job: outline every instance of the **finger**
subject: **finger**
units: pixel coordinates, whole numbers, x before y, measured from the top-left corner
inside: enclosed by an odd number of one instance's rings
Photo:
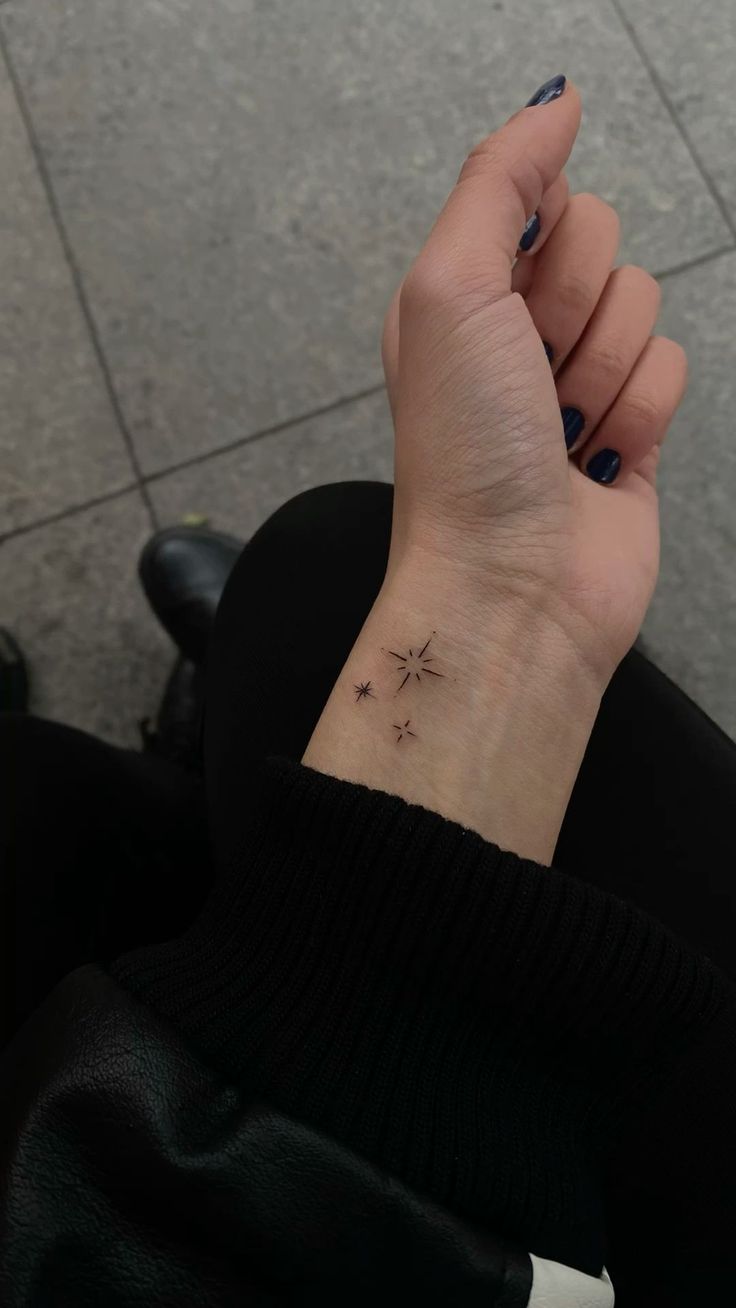
[[[428,297],[451,306],[458,299],[466,311],[469,297],[475,294],[485,306],[510,293],[512,267],[525,225],[565,166],[579,128],[581,111],[579,94],[571,83],[567,83],[563,93],[551,102],[522,109],[499,130],[474,149],[466,161],[459,178],[422,251],[405,281],[402,301],[415,295],[424,305]],[[459,292],[456,296],[445,293],[448,286]]]
[[[576,348],[556,380],[568,451],[578,449],[585,440],[589,439],[623,387],[649,339],[657,319],[661,296],[659,283],[642,269],[634,266],[624,266],[612,272],[590,321]]]
[[[651,337],[626,383],[590,441],[581,452],[583,470],[594,480],[608,486],[623,474],[636,469],[645,462],[654,446],[663,442],[669,425],[685,391],[687,380],[687,358],[681,346],[667,337]]]
[[[565,209],[569,198],[569,183],[564,173],[558,176],[544,194],[535,214],[528,220],[517,251],[520,261],[528,261],[529,255],[536,255],[546,242]]]
[[[400,323],[400,305],[401,287],[400,285],[391,302],[384,321],[382,340],[382,360],[391,412],[395,415],[395,406],[398,387],[399,357]]]
[[[554,367],[558,368],[576,345],[593,313],[608,280],[617,252],[620,230],[619,219],[614,209],[594,195],[578,194],[572,196],[545,246],[535,260],[534,280],[526,298],[527,307],[543,340],[551,345]]]

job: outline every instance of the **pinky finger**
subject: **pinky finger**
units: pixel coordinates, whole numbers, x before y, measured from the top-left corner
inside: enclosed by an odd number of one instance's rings
[[[581,469],[594,480],[608,486],[623,473],[638,469],[647,458],[655,445],[661,445],[685,391],[687,380],[687,358],[681,346],[666,337],[651,337],[618,396],[581,452]]]

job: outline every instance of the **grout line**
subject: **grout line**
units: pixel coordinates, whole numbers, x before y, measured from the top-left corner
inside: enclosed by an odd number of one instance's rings
[[[104,493],[98,496],[80,503],[70,506],[44,517],[10,530],[0,535],[0,546],[13,538],[30,533],[37,529],[52,525],[81,513],[86,510],[102,505],[136,491],[140,493],[142,488],[139,483],[133,482],[128,485],[118,489]]]
[[[279,433],[283,432],[315,418],[322,416],[386,390],[383,382],[359,392],[339,398],[319,407],[290,418],[200,454],[195,455],[149,474],[144,478],[147,484],[161,479],[171,474],[205,462],[213,458]]]
[[[663,104],[694,162],[731,235],[736,239],[736,224],[727,205],[704,163],[687,130],[681,121],[663,81],[649,57],[645,48],[622,6],[621,0],[610,0],[618,17],[658,93]]]
[[[131,466],[154,530],[158,527],[156,514],[143,478],[137,455],[115,386],[73,248],[65,226],[42,149],[20,81],[11,56],[4,31],[0,28],[0,52],[11,84],[50,211],[57,233],[111,407],[128,454]]]
[[[159,480],[174,472],[205,462],[222,454],[296,426],[303,422],[339,409],[385,390],[384,384],[379,384],[363,391],[337,399],[319,408],[289,419],[220,447],[150,474],[144,481],[149,482]],[[135,481],[127,485],[65,508],[29,523],[0,534],[0,546],[13,538],[56,523],[136,491],[143,494],[144,486]]]
[[[710,252],[685,261],[681,263],[652,274],[658,281],[706,264],[730,254],[736,253],[736,244],[725,246]]]

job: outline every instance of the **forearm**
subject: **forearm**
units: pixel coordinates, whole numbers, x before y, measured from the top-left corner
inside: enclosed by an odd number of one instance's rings
[[[603,689],[550,618],[502,596],[481,610],[448,568],[444,576],[435,565],[430,576],[418,559],[395,570],[383,587],[327,703],[302,762],[327,774],[393,793],[473,829],[488,840],[527,858],[550,863],[575,778],[597,713]]]

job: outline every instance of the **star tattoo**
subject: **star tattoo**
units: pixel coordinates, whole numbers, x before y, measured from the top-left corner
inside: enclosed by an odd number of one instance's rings
[[[372,689],[372,681],[354,685],[354,689],[356,693],[356,702],[366,698],[376,698]]]
[[[400,742],[404,735],[411,736],[416,738],[416,734],[408,729],[411,718],[402,725],[400,724],[393,724],[393,728],[399,732],[396,743]]]
[[[432,656],[427,656],[426,652],[435,633],[433,632],[430,637],[420,651],[416,653],[410,647],[408,656],[389,650],[389,655],[400,661],[396,669],[397,672],[406,674],[401,682],[396,693],[400,692],[413,675],[420,683],[424,676],[429,675],[442,678],[444,675],[427,666],[434,661]]]

